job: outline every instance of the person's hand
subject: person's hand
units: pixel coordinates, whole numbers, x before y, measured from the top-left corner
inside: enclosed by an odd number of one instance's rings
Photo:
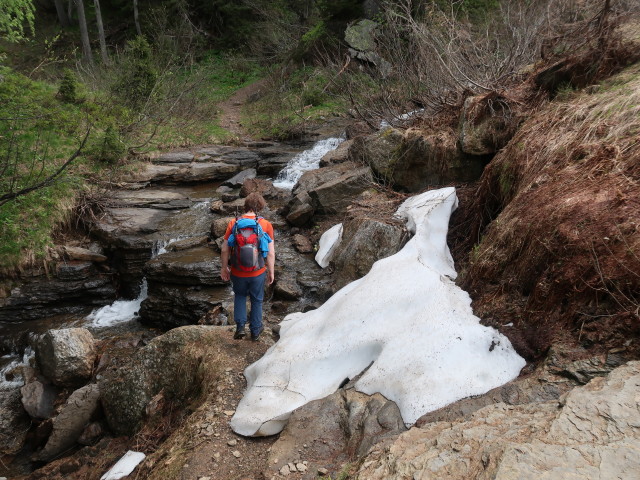
[[[274,278],[275,276],[273,271],[271,270],[267,270],[267,284],[270,285],[274,282]]]
[[[220,275],[222,280],[225,281],[225,282],[230,280],[230,272],[228,268],[229,267],[222,267],[221,270]]]

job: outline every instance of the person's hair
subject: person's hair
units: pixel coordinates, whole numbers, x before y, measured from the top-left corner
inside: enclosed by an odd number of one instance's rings
[[[263,210],[266,205],[265,199],[259,194],[254,192],[250,194],[245,198],[244,207],[244,213],[251,211],[258,213]]]

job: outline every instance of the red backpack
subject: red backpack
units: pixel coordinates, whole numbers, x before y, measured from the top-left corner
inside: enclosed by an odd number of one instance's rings
[[[260,269],[264,267],[265,263],[264,259],[268,251],[268,241],[264,236],[268,237],[260,226],[259,221],[262,217],[257,217],[256,219],[246,218],[237,218],[233,227],[232,232],[228,239],[228,244],[231,248],[230,262],[233,267],[243,272],[252,272]]]

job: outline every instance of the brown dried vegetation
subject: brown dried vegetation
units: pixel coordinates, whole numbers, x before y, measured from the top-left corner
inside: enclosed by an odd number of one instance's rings
[[[552,342],[563,341],[594,349],[621,347],[636,356],[639,352],[640,310],[640,65],[636,64],[618,75],[581,93],[563,92],[525,123],[506,148],[501,151],[486,169],[476,195],[476,223],[471,230],[483,238],[473,250],[463,284],[472,294],[477,312],[489,323],[498,327],[513,321],[515,328],[503,329],[511,338],[519,352],[532,360],[542,355]]]

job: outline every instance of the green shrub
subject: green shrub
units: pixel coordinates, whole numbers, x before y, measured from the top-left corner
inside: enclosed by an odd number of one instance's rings
[[[65,69],[63,73],[63,77],[58,91],[58,95],[63,102],[68,103],[79,103],[79,84],[76,76],[74,72],[69,69]]]
[[[111,87],[112,91],[121,101],[121,102],[135,111],[141,111],[149,98],[153,93],[159,78],[159,74],[153,63],[152,52],[151,47],[145,37],[139,35],[136,39],[129,41],[125,49],[124,56],[121,61],[120,69],[117,80]]]
[[[117,128],[110,124],[99,137],[96,143],[91,146],[88,151],[89,156],[98,160],[109,163],[114,163],[126,155],[127,151],[127,147]]]

